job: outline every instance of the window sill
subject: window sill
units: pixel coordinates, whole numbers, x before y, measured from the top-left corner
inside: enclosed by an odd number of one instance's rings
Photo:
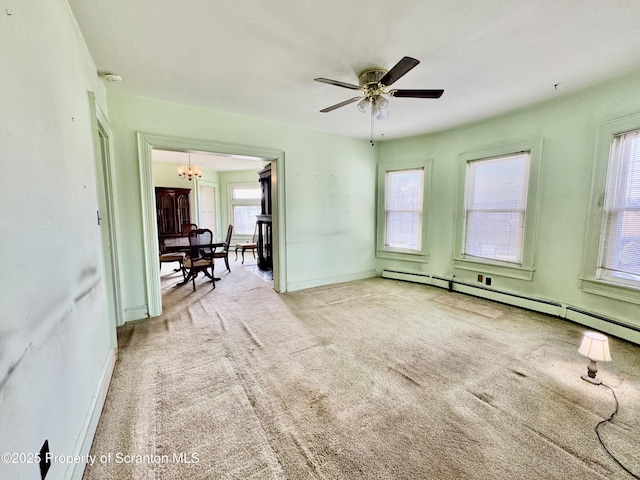
[[[627,285],[618,284],[601,280],[594,278],[584,277],[580,277],[581,284],[580,288],[585,292],[616,299],[636,304],[640,304],[640,287],[635,287]]]
[[[531,281],[533,278],[534,269],[510,264],[488,261],[490,260],[479,260],[464,258],[454,258],[453,260],[454,268],[458,269],[471,271],[517,279]]]
[[[376,258],[382,258],[386,259],[406,261],[422,263],[428,263],[429,258],[427,254],[420,252],[416,252],[396,250],[376,250]]]

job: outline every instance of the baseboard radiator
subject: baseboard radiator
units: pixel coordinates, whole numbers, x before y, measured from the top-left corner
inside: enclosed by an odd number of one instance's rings
[[[426,274],[384,269],[381,274],[382,278],[399,280],[434,286],[518,307],[554,316],[597,329],[636,343],[640,345],[640,327],[573,306],[557,302],[502,291],[482,285],[477,285],[457,280],[453,277],[449,278]]]

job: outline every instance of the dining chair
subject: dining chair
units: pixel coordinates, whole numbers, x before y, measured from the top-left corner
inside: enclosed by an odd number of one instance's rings
[[[229,247],[233,230],[233,225],[230,224],[228,227],[227,234],[225,241],[223,245],[222,250],[216,251],[215,250],[213,254],[214,258],[220,258],[224,259],[228,272],[230,273],[230,268],[228,259],[228,255]]]
[[[198,229],[197,224],[191,223],[185,223],[187,224],[182,224],[181,229],[181,235],[183,236],[187,236],[191,230],[193,230]]]
[[[255,228],[253,236],[250,242],[244,242],[236,243],[235,250],[235,255],[236,255],[235,259],[237,262],[238,254],[238,250],[241,250],[242,264],[244,264],[244,251],[248,250],[252,251],[254,259],[256,258],[257,240],[258,236],[257,223]]]
[[[169,252],[159,255],[160,265],[160,270],[162,267],[162,263],[166,263],[177,262],[179,263],[179,268],[173,270],[175,271],[173,272],[182,271],[183,279],[187,278],[186,277],[186,273],[184,265],[184,261],[186,257],[186,253],[182,252]]]
[[[194,292],[196,290],[195,279],[199,272],[203,272],[206,277],[210,278],[213,285],[212,289],[215,289],[215,281],[213,273],[214,267],[214,254],[215,248],[213,245],[213,234],[211,230],[207,229],[194,229],[189,232],[189,252],[186,259],[183,262],[184,267],[188,270],[187,279],[191,278]]]

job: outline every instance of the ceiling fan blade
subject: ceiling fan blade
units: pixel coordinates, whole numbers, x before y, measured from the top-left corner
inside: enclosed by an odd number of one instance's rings
[[[379,83],[384,86],[390,86],[399,79],[420,63],[417,59],[405,56],[390,70],[383,76]]]
[[[441,97],[444,91],[445,90],[439,89],[434,89],[430,90],[426,89],[399,89],[399,90],[391,90],[388,94],[394,97],[415,98],[431,98],[436,99]]]
[[[314,80],[319,82],[328,84],[338,86],[345,88],[356,90],[358,90],[361,88],[359,86],[352,84],[335,80],[324,78],[315,78]]]
[[[365,97],[355,97],[350,99],[334,105],[320,110],[320,112],[325,113],[332,111],[336,109],[347,105],[355,102]]]

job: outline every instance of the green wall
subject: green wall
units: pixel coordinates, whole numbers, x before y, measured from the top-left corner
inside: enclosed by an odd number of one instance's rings
[[[439,133],[383,142],[379,148],[380,161],[386,163],[408,159],[433,158],[432,184],[427,222],[429,231],[429,264],[419,264],[378,259],[378,271],[384,268],[413,271],[450,278],[454,274],[458,280],[474,283],[478,272],[453,269],[454,240],[460,168],[459,154],[508,143],[512,140],[542,137],[544,141],[541,167],[538,227],[536,238],[535,271],[532,281],[519,280],[498,276],[493,279],[493,288],[576,306],[639,326],[638,305],[584,292],[579,287],[585,241],[585,231],[590,200],[591,182],[598,126],[610,120],[640,112],[640,72],[635,72],[593,88],[495,118]]]
[[[47,438],[53,455],[87,454],[101,407],[101,388],[108,379],[115,356],[115,328],[108,315],[100,228],[97,224],[98,197],[92,111],[95,102],[87,92],[93,92],[102,110],[106,112],[106,93],[66,0],[3,1],[0,18],[0,136],[0,162],[3,172],[0,176],[0,236],[4,244],[0,271],[2,316],[0,323],[0,452],[38,452]],[[40,478],[37,464],[0,462],[0,479]],[[77,465],[76,475],[81,475],[84,464],[54,463],[48,473],[47,480],[69,478]]]
[[[119,218],[118,235],[120,248],[122,293],[126,321],[140,318],[148,301],[145,291],[144,247],[142,228],[137,132],[176,136],[285,151],[285,173],[280,185],[284,189],[286,220],[286,233],[283,239],[287,262],[287,290],[292,290],[375,275],[374,241],[375,237],[375,183],[376,161],[375,152],[367,141],[320,133],[268,121],[226,114],[204,109],[125,94],[110,89],[108,97],[110,118],[114,131]]]

